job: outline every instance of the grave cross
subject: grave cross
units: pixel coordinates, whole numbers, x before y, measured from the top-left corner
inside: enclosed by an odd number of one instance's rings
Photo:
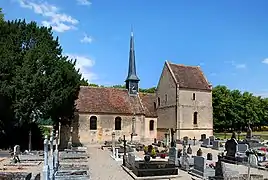
[[[196,139],[194,135],[193,144],[194,146],[196,142]]]
[[[171,147],[175,147],[174,139],[174,135],[175,131],[173,129],[172,127],[170,133],[171,131]]]
[[[126,159],[126,143],[125,134],[123,137],[124,146],[124,150],[123,161],[123,166],[126,166],[126,161],[125,163]]]

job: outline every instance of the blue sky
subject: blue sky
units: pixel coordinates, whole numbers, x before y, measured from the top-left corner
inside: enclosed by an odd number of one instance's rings
[[[264,0],[253,1],[245,0],[205,0],[201,1],[195,0],[172,0],[168,1],[152,0],[74,0],[1,0],[1,6],[4,11],[6,19],[24,18],[29,21],[34,20],[40,24],[53,27],[55,36],[59,36],[65,54],[77,58],[79,67],[84,76],[94,83],[107,85],[118,84],[123,84],[127,74],[130,32],[132,24],[134,28],[137,72],[141,80],[140,86],[145,88],[157,85],[165,60],[180,64],[191,65],[200,65],[209,80],[214,86],[219,84],[226,85],[230,88],[250,91],[262,95],[268,95],[268,84],[265,77],[268,69],[268,1]]]

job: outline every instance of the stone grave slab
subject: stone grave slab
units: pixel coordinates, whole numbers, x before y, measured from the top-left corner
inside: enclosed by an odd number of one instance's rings
[[[60,164],[59,169],[60,170],[89,170],[89,166],[85,164]]]
[[[21,155],[19,156],[20,160],[21,161],[43,161],[43,157],[38,155]]]
[[[0,179],[3,180],[30,180],[32,176],[32,173],[20,172],[0,172]]]
[[[14,163],[12,162],[8,164],[4,164],[4,166],[37,166],[41,164],[41,161],[25,161],[18,163]]]
[[[60,158],[60,159],[64,160],[65,159],[87,159],[88,157],[88,155],[87,154],[75,153],[61,153]]]
[[[55,180],[67,180],[65,179],[72,180],[90,180],[90,178],[89,171],[85,170],[60,170],[55,173]]]

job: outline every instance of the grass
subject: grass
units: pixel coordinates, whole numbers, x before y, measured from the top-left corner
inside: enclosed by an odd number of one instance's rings
[[[258,131],[251,133],[256,136],[260,136],[262,138],[260,139],[267,140],[268,140],[268,131]],[[214,133],[214,135],[216,138],[223,139],[225,138],[225,134],[224,132],[222,133]],[[242,132],[240,135],[240,139],[244,139],[246,136],[246,132]],[[226,133],[226,138],[229,139],[231,138],[232,133]],[[237,137],[238,139],[238,134]]]

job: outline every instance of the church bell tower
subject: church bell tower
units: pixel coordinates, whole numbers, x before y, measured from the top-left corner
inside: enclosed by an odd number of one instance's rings
[[[138,85],[140,80],[137,76],[136,71],[135,57],[134,42],[134,35],[132,30],[131,32],[130,45],[129,60],[129,64],[128,75],[125,81],[126,83],[126,87],[128,90],[130,95],[137,95],[139,90],[139,86]]]

